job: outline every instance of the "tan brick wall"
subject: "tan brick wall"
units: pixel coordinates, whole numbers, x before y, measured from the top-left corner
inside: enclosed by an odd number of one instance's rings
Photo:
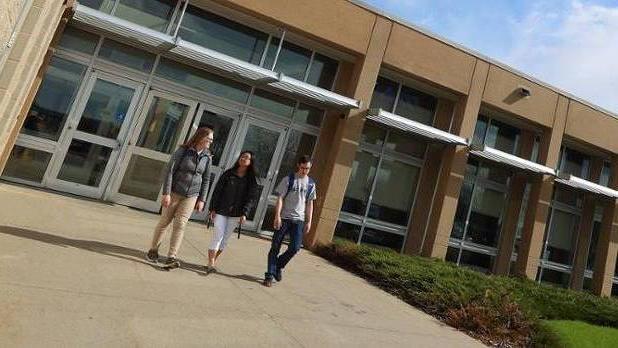
[[[27,0],[4,0],[0,2],[0,57],[7,53],[10,38],[17,24],[20,15]]]
[[[0,69],[0,149],[4,155],[0,158],[5,159],[8,148],[12,143],[9,136],[19,120],[20,112],[28,98],[31,88],[65,8],[64,0],[33,0],[30,7],[25,15],[23,23],[17,28],[16,39],[6,57],[5,63]],[[0,168],[3,167],[3,159],[0,163]],[[2,6],[9,4],[2,1]]]

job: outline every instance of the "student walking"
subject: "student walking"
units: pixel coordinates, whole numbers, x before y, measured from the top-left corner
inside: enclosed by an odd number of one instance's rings
[[[302,156],[297,162],[296,172],[290,174],[281,180],[274,193],[278,196],[275,209],[274,226],[275,232],[272,239],[271,246],[268,256],[268,262],[263,285],[272,287],[273,278],[279,282],[282,281],[282,271],[291,259],[300,249],[304,234],[311,228],[313,207],[313,202],[316,198],[316,184],[308,175],[312,165],[311,160],[308,156]],[[279,255],[283,238],[289,234],[290,242],[285,252]]]
[[[255,159],[254,154],[250,151],[242,151],[234,166],[223,173],[219,179],[213,192],[210,204],[210,218],[214,223],[214,231],[208,251],[208,259],[207,272],[216,272],[215,263],[225,248],[230,237],[236,227],[245,223],[247,217],[255,202],[255,196],[257,189],[257,182],[254,164]]]
[[[182,241],[185,227],[193,211],[203,211],[205,198],[208,191],[210,176],[210,153],[208,149],[213,141],[213,131],[209,128],[203,127],[198,129],[192,137],[175,151],[167,165],[166,173],[163,185],[162,200],[162,211],[160,220],[155,228],[151,246],[146,256],[147,260],[154,262],[158,261],[158,250],[167,227],[173,222],[170,245],[165,265],[169,268],[178,268],[180,264],[176,257]]]

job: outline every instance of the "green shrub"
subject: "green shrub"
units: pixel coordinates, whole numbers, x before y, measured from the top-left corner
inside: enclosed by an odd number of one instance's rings
[[[355,244],[344,241],[335,241],[332,245],[318,247],[317,253],[342,267],[360,275],[389,292],[458,328],[464,330],[490,344],[495,345],[509,344],[518,346],[535,345],[552,345],[554,338],[541,323],[539,319],[577,320],[603,326],[618,327],[618,301],[588,294],[544,285],[528,280],[497,276],[486,275],[439,260],[398,254],[390,250]]]

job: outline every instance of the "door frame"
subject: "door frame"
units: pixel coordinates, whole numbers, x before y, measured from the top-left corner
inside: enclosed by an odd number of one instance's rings
[[[79,91],[72,109],[64,125],[58,141],[58,146],[51,159],[47,170],[42,182],[44,186],[57,190],[64,191],[84,196],[100,199],[103,195],[112,175],[114,167],[122,148],[128,137],[130,127],[138,107],[145,84],[129,78],[119,76],[98,70],[94,70],[86,76],[85,81]],[[132,88],[134,92],[118,135],[115,139],[110,139],[77,130],[80,121],[86,106],[91,96],[95,85],[98,80],[113,83],[128,88]],[[73,138],[112,149],[98,187],[93,187],[63,180],[57,178]]]
[[[122,150],[121,156],[117,164],[117,169],[105,193],[105,199],[119,204],[126,205],[153,212],[159,212],[160,208],[161,194],[162,186],[159,190],[156,201],[152,201],[147,199],[121,193],[119,190],[131,159],[134,154],[150,159],[156,160],[167,164],[172,154],[166,154],[150,149],[139,147],[136,145],[147,118],[154,99],[158,97],[185,105],[189,107],[186,118],[183,122],[178,138],[172,147],[173,151],[177,149],[179,143],[184,142],[185,137],[194,119],[196,110],[198,106],[198,102],[194,99],[186,98],[170,92],[160,90],[152,87],[146,94],[142,107],[131,128],[130,134],[127,138],[128,140]]]

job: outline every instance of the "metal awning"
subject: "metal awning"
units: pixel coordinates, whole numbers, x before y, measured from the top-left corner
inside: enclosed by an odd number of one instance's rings
[[[175,45],[173,37],[149,28],[137,25],[133,23],[88,7],[78,3],[75,8],[75,12],[72,19],[78,26],[84,26],[95,29],[96,31],[122,38],[126,38],[150,48],[153,48],[158,51],[166,51]]]
[[[564,173],[558,173],[558,176],[555,180],[555,182],[571,187],[575,189],[580,190],[614,199],[618,198],[618,191],[612,189],[592,182],[586,180],[572,175]]]
[[[507,166],[513,168],[523,171],[538,174],[555,176],[556,174],[554,169],[516,156],[481,144],[472,144],[470,147],[470,154],[474,156]]]
[[[355,109],[360,107],[359,101],[307,83],[235,58],[184,40],[179,37],[174,37],[139,25],[82,5],[77,3],[73,20],[78,26],[84,26],[105,34],[129,40],[160,52],[164,52],[177,58],[206,69],[211,69],[225,76],[229,76],[254,85],[266,85],[276,92],[304,99],[338,109]]]
[[[381,109],[370,109],[366,117],[368,119],[387,126],[399,129],[404,132],[420,136],[431,141],[445,144],[456,145],[468,145],[466,139],[430,126],[403,117],[392,113],[387,112]]]

